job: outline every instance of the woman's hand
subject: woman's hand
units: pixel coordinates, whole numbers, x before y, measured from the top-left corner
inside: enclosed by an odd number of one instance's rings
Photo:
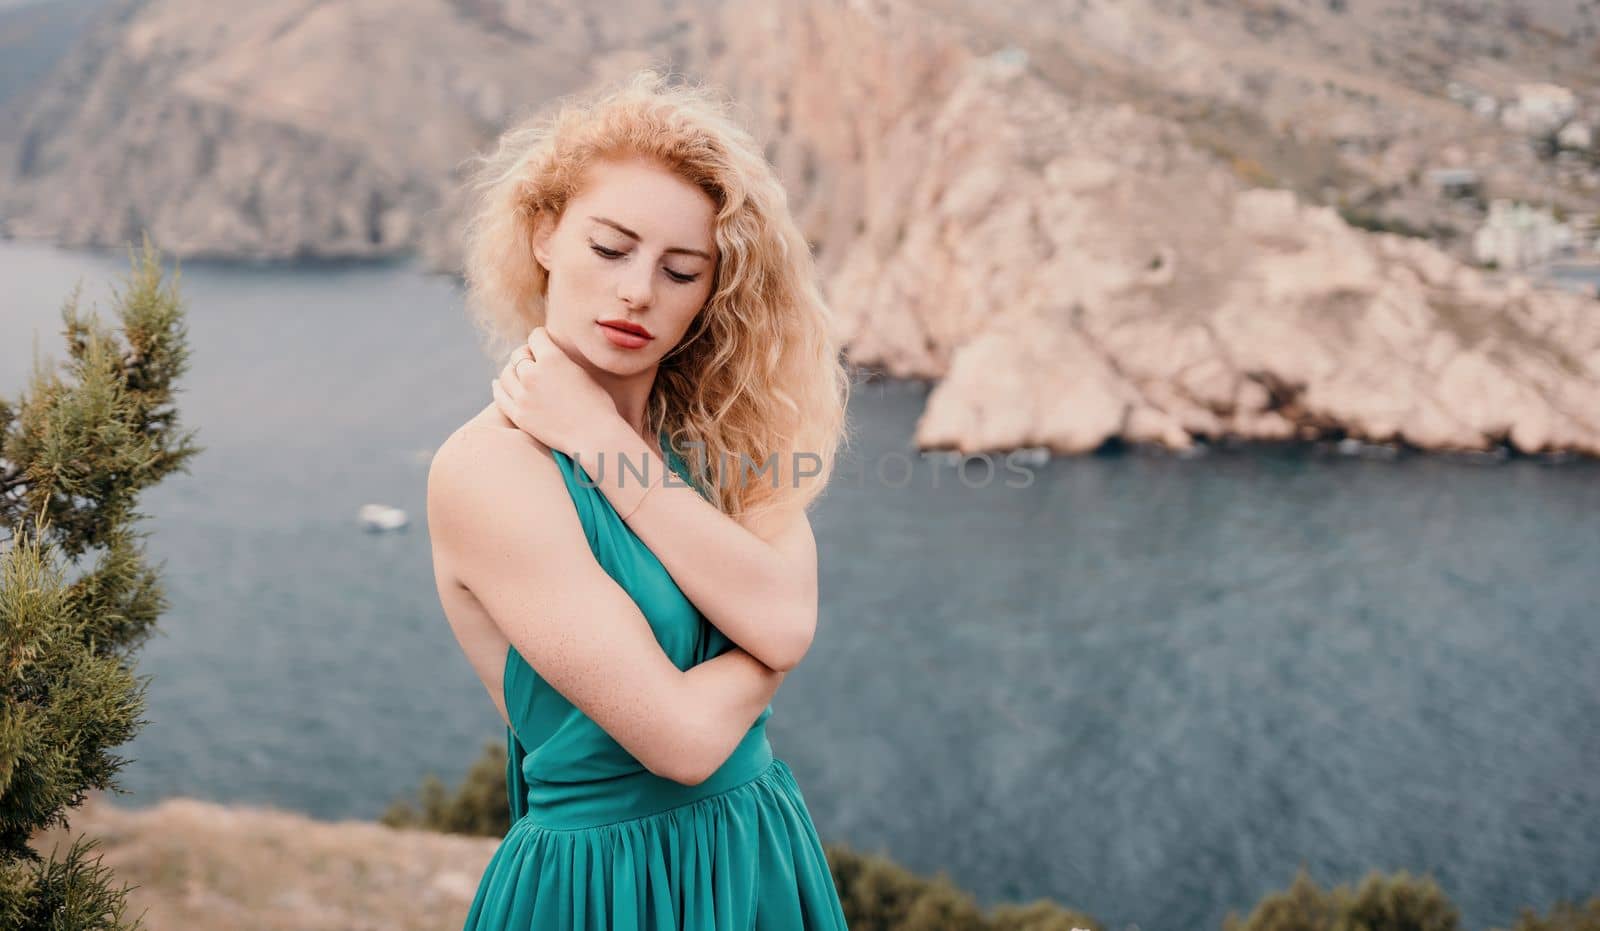
[[[519,428],[551,448],[572,455],[585,448],[586,441],[607,419],[619,417],[611,396],[594,381],[585,369],[570,358],[550,338],[542,325],[532,331],[526,343],[513,352],[498,377],[490,384],[499,411]]]

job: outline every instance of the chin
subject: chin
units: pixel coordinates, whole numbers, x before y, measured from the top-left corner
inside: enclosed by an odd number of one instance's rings
[[[584,345],[579,348],[588,364],[595,369],[617,376],[630,376],[646,370],[657,364],[658,359],[653,354],[648,357],[644,356],[637,350],[629,350],[616,347],[601,337],[596,340],[597,346]]]
[[[658,360],[653,358],[646,359],[637,355],[631,355],[619,359],[614,357],[598,366],[612,375],[620,376],[632,376],[649,370],[655,367]]]

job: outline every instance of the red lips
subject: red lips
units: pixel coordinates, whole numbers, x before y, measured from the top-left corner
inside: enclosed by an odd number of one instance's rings
[[[621,319],[598,321],[601,325],[610,327],[640,336],[647,339],[653,338],[653,334],[643,327],[635,323]]]

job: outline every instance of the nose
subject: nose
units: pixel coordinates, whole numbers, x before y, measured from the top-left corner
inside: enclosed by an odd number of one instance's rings
[[[618,283],[618,297],[632,307],[648,307],[653,299],[653,266],[641,261],[628,263],[628,268],[624,270]]]

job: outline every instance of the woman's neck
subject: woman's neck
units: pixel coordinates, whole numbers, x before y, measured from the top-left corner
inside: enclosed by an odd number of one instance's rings
[[[610,395],[619,417],[632,431],[654,447],[658,441],[646,423],[647,405],[657,370],[653,367],[648,370],[631,376],[619,377],[607,372],[591,370],[591,374],[599,385]]]

